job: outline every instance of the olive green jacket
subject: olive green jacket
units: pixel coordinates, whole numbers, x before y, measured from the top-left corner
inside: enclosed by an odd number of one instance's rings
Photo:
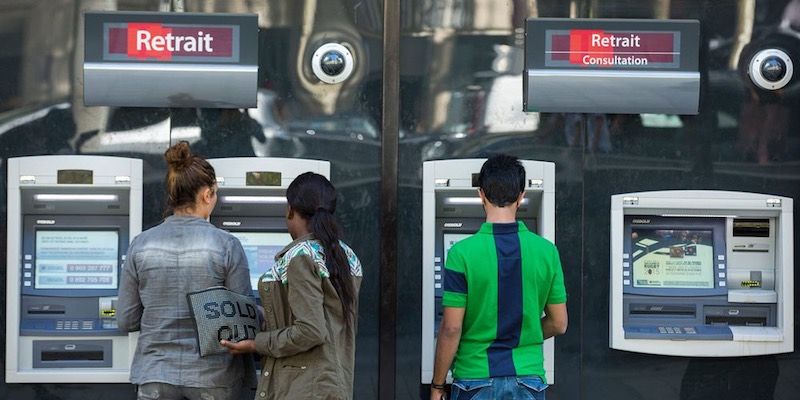
[[[321,245],[310,235],[291,242],[276,257],[276,265],[262,276],[259,282],[259,292],[264,308],[264,331],[257,334],[255,341],[256,350],[261,356],[261,371],[255,399],[352,399],[358,296],[361,280],[361,264],[351,249],[344,243],[340,243],[348,257],[355,291],[354,313],[348,328],[345,323],[340,299],[329,278]]]

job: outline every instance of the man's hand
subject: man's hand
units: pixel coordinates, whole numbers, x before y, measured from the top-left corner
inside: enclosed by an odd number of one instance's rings
[[[446,392],[443,390],[432,388],[431,387],[431,391],[430,400],[446,400]]]
[[[230,354],[234,355],[238,355],[251,353],[255,353],[256,351],[254,340],[248,339],[235,343],[225,340],[221,340],[220,342],[223,346],[227,347]]]

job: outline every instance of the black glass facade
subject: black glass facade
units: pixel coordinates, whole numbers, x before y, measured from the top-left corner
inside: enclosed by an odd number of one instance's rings
[[[141,158],[144,162],[143,230],[156,224],[163,218],[165,164],[160,157],[172,142],[188,140],[197,152],[208,157],[282,157],[330,160],[331,179],[343,196],[337,214],[364,267],[358,335],[355,398],[426,398],[426,388],[420,385],[422,161],[439,159],[479,158],[500,152],[556,164],[556,238],[565,272],[570,322],[568,333],[555,339],[556,384],[546,392],[549,399],[792,399],[800,392],[800,358],[795,353],[772,356],[712,359],[654,356],[609,349],[609,211],[611,195],[639,191],[685,189],[758,192],[800,199],[800,93],[799,89],[770,92],[755,90],[743,70],[755,49],[773,42],[795,49],[800,41],[800,6],[797,1],[579,0],[507,0],[402,0],[396,13],[383,12],[395,2],[340,0],[315,1],[235,0],[0,0],[0,161],[2,165],[0,263],[6,263],[6,158],[50,154],[95,154]],[[258,107],[246,110],[84,107],[82,97],[83,30],[82,13],[86,10],[258,13],[259,19]],[[701,93],[699,115],[522,113],[523,22],[529,17],[675,19],[700,20]],[[11,384],[0,381],[0,399],[135,399],[134,387],[126,384]],[[352,74],[343,84],[329,85],[316,80],[309,62],[316,48],[329,41],[346,44],[357,60]],[[0,292],[5,300],[6,267],[1,267]],[[397,60],[396,69],[384,67],[386,60]],[[13,334],[2,321],[2,336]],[[384,185],[387,179],[397,180],[397,187]],[[386,85],[384,80],[398,78],[397,85]],[[381,344],[394,342],[393,352]]]

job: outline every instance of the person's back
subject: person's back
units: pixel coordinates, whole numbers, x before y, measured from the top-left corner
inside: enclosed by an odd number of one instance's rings
[[[239,359],[228,354],[208,355],[200,358],[194,326],[185,294],[217,286],[225,286],[235,292],[248,295],[252,293],[246,261],[240,259],[231,265],[230,258],[239,254],[236,247],[240,245],[235,237],[215,227],[205,220],[194,216],[172,215],[159,225],[144,232],[135,238],[131,245],[129,266],[135,268],[138,284],[138,293],[143,309],[141,315],[139,345],[136,354],[161,354],[157,357],[139,356],[134,359],[130,379],[134,383],[144,383],[159,377],[183,386],[204,387],[208,385],[223,387],[230,385],[231,376],[243,375],[243,364]],[[123,313],[120,327],[131,327],[135,321],[129,321]]]
[[[204,399],[237,400],[243,384],[251,384],[255,377],[245,375],[245,359],[227,354],[200,356],[195,330],[186,297],[187,293],[222,285],[237,293],[251,295],[251,287],[247,260],[240,242],[230,234],[211,225],[207,220],[216,203],[217,184],[214,170],[206,160],[192,154],[187,142],[180,142],[166,151],[164,157],[169,167],[166,179],[168,208],[165,214],[171,214],[160,224],[136,236],[129,247],[121,277],[117,314],[118,327],[124,331],[141,331],[131,366],[131,383],[138,385],[138,399]]]
[[[338,195],[330,180],[319,174],[307,172],[297,176],[288,187],[286,193],[287,204],[286,221],[287,229],[293,241],[276,254],[276,264],[259,278],[259,294],[262,300],[265,317],[264,328],[254,338],[233,343],[226,340],[220,341],[233,354],[257,353],[261,356],[261,372],[256,393],[256,399],[352,399],[358,312],[358,299],[362,274],[361,264],[355,253],[342,239],[341,227],[334,216]]]
[[[567,323],[566,294],[558,251],[552,243],[530,231],[524,223],[516,221],[516,212],[524,195],[525,170],[516,158],[501,155],[492,157],[485,162],[479,176],[479,192],[488,218],[476,234],[455,244],[448,253],[444,272],[443,315],[437,343],[433,380],[431,384],[431,399],[438,399],[444,396],[444,381],[451,363],[454,382],[452,391],[453,399],[466,398],[475,399],[534,398],[543,400],[546,383],[544,375],[542,344],[545,339],[565,332]]]
[[[563,280],[558,254],[553,244],[530,231],[523,222],[510,223],[485,223],[476,234],[455,244],[449,252],[448,263],[453,270],[446,271],[446,275],[462,273],[457,268],[462,267],[468,292],[461,341],[452,369],[454,378],[484,378],[502,376],[531,375],[544,376],[542,347],[543,337],[540,316],[546,304],[566,301],[563,293],[551,291],[551,284],[558,279]],[[457,289],[446,285],[445,290],[451,293],[446,294],[443,305],[457,307],[463,303]]]

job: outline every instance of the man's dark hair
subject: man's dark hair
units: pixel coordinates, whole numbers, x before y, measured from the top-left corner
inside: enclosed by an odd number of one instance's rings
[[[517,158],[512,156],[501,154],[490,156],[482,167],[478,179],[478,184],[487,200],[496,206],[501,207],[511,204],[516,201],[520,194],[524,191],[525,183],[525,172],[524,168]]]

